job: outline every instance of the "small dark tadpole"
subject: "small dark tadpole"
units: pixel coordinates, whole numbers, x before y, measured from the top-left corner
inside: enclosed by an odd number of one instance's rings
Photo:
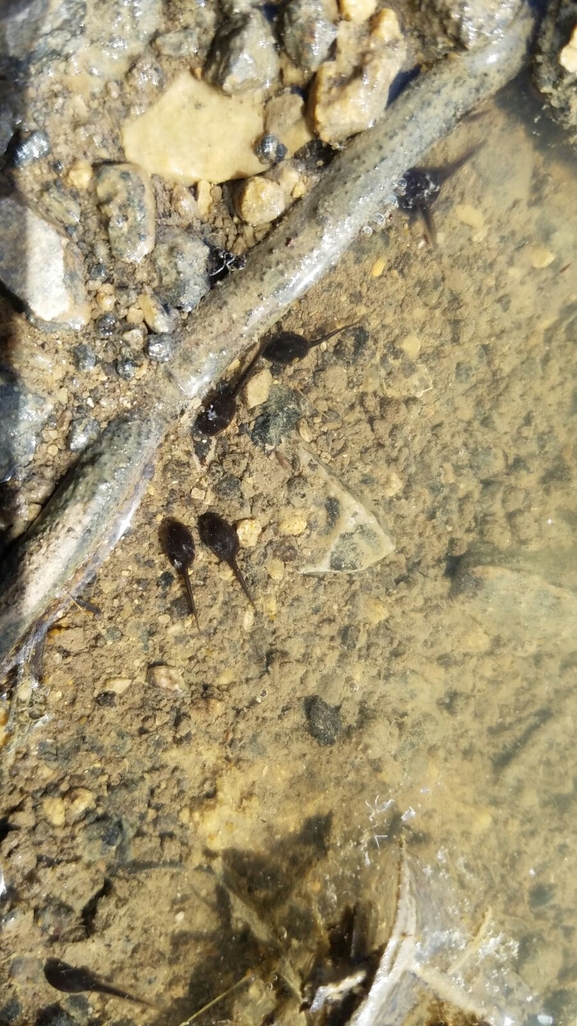
[[[225,430],[233,420],[237,409],[237,398],[240,391],[253,373],[262,351],[262,344],[246,367],[240,373],[236,380],[224,386],[212,396],[200,412],[195,421],[195,426],[200,433],[206,436],[214,436]]]
[[[160,526],[159,534],[162,546],[171,564],[184,578],[189,608],[195,619],[198,630],[200,631],[200,627],[193,595],[189,572],[195,557],[195,544],[191,533],[185,525],[173,518],[166,518]]]
[[[475,146],[455,161],[443,167],[422,168],[416,167],[408,169],[401,179],[397,195],[399,208],[410,215],[418,215],[422,218],[431,246],[437,246],[437,235],[432,208],[437,200],[443,184],[459,170],[481,147]]]
[[[313,340],[308,340],[303,336],[293,332],[281,332],[272,339],[264,344],[261,350],[261,355],[270,362],[284,365],[288,365],[307,356],[311,349],[339,333],[349,329],[359,327],[358,323],[351,323],[335,329]]]
[[[199,533],[202,540],[220,560],[226,562],[231,568],[247,597],[256,610],[255,602],[243,576],[238,567],[236,560],[240,545],[236,529],[212,510],[200,516],[198,522]]]
[[[56,958],[49,958],[44,965],[44,975],[50,986],[61,992],[69,994],[76,994],[84,992],[96,992],[121,998],[154,1009],[155,1005],[107,982],[87,967],[74,967]]]

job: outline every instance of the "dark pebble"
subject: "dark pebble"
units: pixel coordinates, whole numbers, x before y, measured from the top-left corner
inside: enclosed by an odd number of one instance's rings
[[[13,998],[0,1007],[0,1024],[5,1023],[10,1024],[18,1021],[22,1013],[22,1007],[17,998]]]
[[[45,131],[36,130],[27,135],[17,132],[12,138],[7,150],[7,157],[10,164],[15,168],[21,168],[41,159],[49,153],[51,148],[49,139]]]
[[[240,501],[242,498],[242,488],[240,479],[234,475],[227,474],[213,485],[214,493],[220,498],[232,498]]]
[[[158,577],[157,582],[157,586],[163,590],[167,590],[171,586],[175,579],[175,576],[169,571],[165,571]]]
[[[290,389],[283,386],[275,386],[271,391],[269,398],[263,411],[256,419],[250,433],[250,437],[255,444],[268,448],[278,446],[283,438],[294,428],[305,412],[306,407],[302,399]]]
[[[55,1004],[40,1010],[35,1020],[35,1026],[78,1026],[77,1020],[73,1019],[59,1004]]]
[[[130,357],[119,357],[116,362],[116,371],[119,377],[126,381],[132,381],[135,375],[137,367],[137,363]]]
[[[80,371],[84,372],[92,370],[95,366],[97,361],[96,355],[90,345],[82,343],[75,347],[73,354],[75,366]]]
[[[274,135],[270,133],[265,133],[257,142],[255,146],[255,152],[259,160],[264,164],[276,164],[284,160],[287,154],[287,147]]]
[[[145,348],[146,355],[151,362],[162,363],[168,362],[173,357],[175,345],[172,336],[167,334],[159,334],[148,339]]]
[[[354,651],[358,646],[361,632],[359,626],[352,624],[354,625],[346,625],[340,629],[340,638],[342,646],[349,651]]]
[[[307,722],[307,728],[312,737],[322,745],[327,746],[333,745],[336,741],[343,728],[339,707],[330,705],[317,695],[305,697],[304,702],[304,709]]]
[[[58,939],[64,931],[74,925],[77,919],[76,911],[69,905],[53,897],[49,897],[35,912],[35,922],[42,934],[48,935],[50,939]]]
[[[117,318],[111,313],[105,313],[97,322],[96,326],[98,331],[101,336],[107,338],[112,336],[117,331]]]

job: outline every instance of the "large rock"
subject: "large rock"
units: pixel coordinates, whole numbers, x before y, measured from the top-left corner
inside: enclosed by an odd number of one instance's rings
[[[40,433],[52,409],[52,403],[46,398],[32,392],[11,372],[0,368],[0,406],[2,413],[0,420],[0,483],[5,482],[29,463],[33,456],[40,437]]]
[[[0,236],[0,280],[27,308],[31,315],[41,321],[79,329],[89,322],[90,311],[85,290],[83,260],[78,248],[52,223],[44,218],[39,210],[17,193],[8,193],[0,197],[0,218],[2,225]]]
[[[244,13],[235,14],[224,23],[215,37],[204,71],[204,77],[210,83],[218,86],[230,96],[267,86],[278,76],[279,62],[274,40],[270,26],[263,14],[257,8]]]

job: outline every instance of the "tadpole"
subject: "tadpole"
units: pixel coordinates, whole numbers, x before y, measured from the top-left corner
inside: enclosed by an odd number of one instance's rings
[[[335,329],[312,340],[308,340],[303,336],[295,332],[283,331],[264,344],[261,351],[263,357],[273,363],[288,365],[307,356],[311,349],[341,332],[360,326],[356,323],[351,323]]]
[[[228,427],[234,418],[237,407],[237,397],[240,391],[251,375],[261,354],[262,349],[260,345],[258,350],[246,367],[240,373],[236,381],[224,386],[213,395],[200,412],[196,418],[195,425],[202,435],[214,436],[220,433]]]
[[[209,511],[200,516],[198,522],[199,533],[202,540],[220,560],[226,562],[231,568],[251,604],[256,608],[253,597],[237,564],[236,559],[240,546],[238,535],[235,527],[229,524],[215,512]]]
[[[480,147],[475,146],[449,165],[429,168],[414,167],[405,172],[401,180],[397,194],[398,204],[401,210],[410,215],[419,215],[423,220],[431,245],[436,246],[437,242],[437,234],[432,209],[438,197],[443,184],[459,170],[461,166],[469,160]]]
[[[74,967],[56,958],[49,958],[44,965],[44,975],[47,981],[54,989],[67,994],[75,994],[88,991],[101,993],[121,998],[151,1008],[156,1008],[154,1004],[135,996],[129,992],[110,983],[103,979],[87,967]]]
[[[195,556],[195,544],[191,533],[185,525],[173,518],[167,518],[161,524],[159,533],[162,546],[172,565],[184,578],[189,609],[195,619],[198,630],[200,629],[189,573]]]

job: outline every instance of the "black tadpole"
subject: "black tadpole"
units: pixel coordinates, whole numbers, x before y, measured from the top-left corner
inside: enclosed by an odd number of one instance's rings
[[[97,992],[121,998],[151,1008],[156,1008],[154,1004],[133,995],[129,992],[110,983],[103,979],[87,967],[74,967],[56,958],[49,958],[44,965],[44,974],[47,981],[54,989],[67,994],[75,994],[85,992]]]
[[[262,346],[261,353],[263,357],[273,363],[286,365],[306,357],[312,348],[331,338],[340,332],[360,326],[356,323],[351,323],[335,329],[313,340],[308,340],[302,335],[288,331],[280,333]]]
[[[411,215],[417,214],[422,218],[432,246],[437,245],[437,237],[432,208],[438,198],[441,189],[444,183],[458,171],[474,154],[481,147],[477,146],[471,149],[452,163],[445,166],[426,168],[413,167],[408,170],[401,179],[397,197],[399,208]]]
[[[172,518],[168,518],[162,522],[159,532],[162,546],[172,565],[184,578],[189,608],[195,619],[198,630],[201,631],[196,610],[189,573],[190,568],[194,560],[195,552],[195,544],[191,533],[185,525]]]
[[[262,351],[262,346],[259,346],[256,353],[245,368],[240,373],[236,381],[225,386],[221,390],[216,392],[196,417],[195,425],[202,435],[214,436],[220,433],[228,427],[234,418],[237,407],[237,396],[243,386],[252,374]]]
[[[200,516],[198,522],[199,533],[202,540],[220,560],[226,562],[231,568],[251,604],[256,608],[253,597],[237,564],[236,559],[240,546],[237,532],[233,525],[229,524],[215,512],[210,511]]]

